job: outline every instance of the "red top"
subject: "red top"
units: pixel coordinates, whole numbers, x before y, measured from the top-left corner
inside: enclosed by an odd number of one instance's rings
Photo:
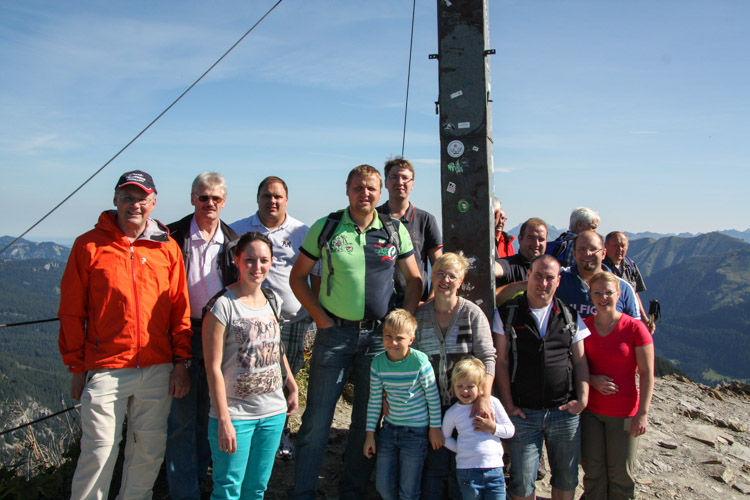
[[[498,240],[497,241],[497,259],[501,258],[514,255],[515,253],[512,243],[516,237],[507,234],[506,232],[501,232]]]
[[[619,388],[617,393],[610,395],[604,395],[592,387],[589,392],[587,409],[598,414],[614,417],[630,417],[636,415],[639,404],[639,395],[635,380],[637,365],[634,348],[653,344],[653,340],[647,328],[642,321],[634,319],[624,313],[611,333],[603,338],[595,329],[593,316],[583,319],[591,334],[583,340],[591,375],[605,375],[613,379]]]

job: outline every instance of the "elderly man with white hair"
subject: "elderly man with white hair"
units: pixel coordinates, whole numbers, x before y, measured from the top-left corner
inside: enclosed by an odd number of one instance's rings
[[[586,207],[578,207],[572,211],[570,216],[569,229],[552,242],[548,242],[545,253],[556,257],[561,264],[561,267],[570,267],[575,261],[573,239],[580,233],[588,230],[595,231],[600,223],[600,218],[598,213],[591,209]]]

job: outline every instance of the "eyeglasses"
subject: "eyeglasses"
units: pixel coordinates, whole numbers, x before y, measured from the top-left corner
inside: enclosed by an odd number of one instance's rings
[[[120,198],[121,202],[127,205],[132,205],[134,204],[140,207],[143,207],[150,203],[154,198],[150,196],[146,198],[141,198],[130,196],[121,196]]]
[[[404,184],[408,184],[409,182],[413,181],[413,178],[409,178],[404,176],[395,175],[391,175],[387,177],[387,180],[395,182],[400,181],[404,183]]]
[[[454,281],[456,281],[460,279],[458,276],[441,272],[436,272],[436,276],[440,279],[453,282]]]
[[[210,199],[211,200],[216,204],[217,204],[221,203],[224,199],[224,198],[220,196],[198,195],[194,193],[193,194],[201,203],[205,203],[206,202]]]
[[[575,253],[576,252],[583,255],[596,254],[605,249],[601,248],[586,248],[580,247],[575,249]]]

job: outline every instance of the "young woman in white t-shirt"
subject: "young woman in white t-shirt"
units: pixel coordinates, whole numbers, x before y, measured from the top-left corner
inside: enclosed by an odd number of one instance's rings
[[[262,499],[270,476],[286,417],[298,408],[298,389],[293,376],[286,380],[287,396],[282,389],[281,362],[290,374],[287,358],[280,350],[280,328],[275,315],[261,287],[272,265],[272,245],[267,237],[255,231],[243,234],[236,247],[234,259],[240,275],[239,281],[227,287],[206,313],[203,322],[203,348],[211,401],[209,434],[213,463],[213,498]]]

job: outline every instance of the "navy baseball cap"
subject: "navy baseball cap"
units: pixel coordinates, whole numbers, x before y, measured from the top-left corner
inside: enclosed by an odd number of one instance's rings
[[[134,170],[123,174],[119,179],[114,190],[117,190],[127,185],[135,185],[141,188],[148,194],[155,193],[157,192],[152,177],[147,173],[140,170]]]

